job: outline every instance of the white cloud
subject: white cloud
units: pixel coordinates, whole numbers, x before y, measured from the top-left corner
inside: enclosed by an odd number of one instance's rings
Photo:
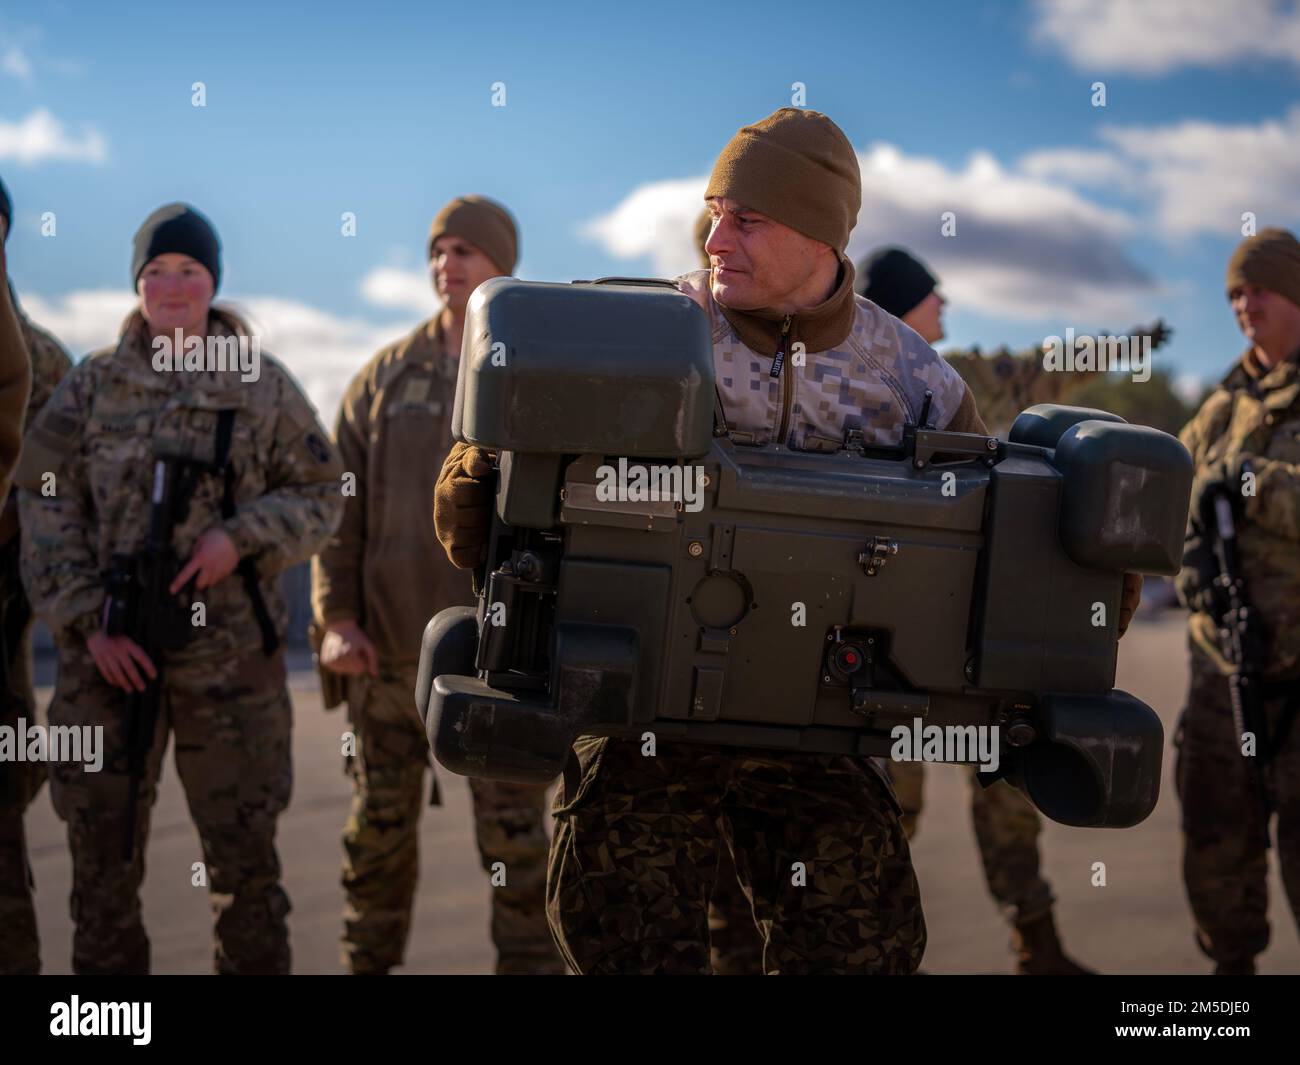
[[[19,297],[24,310],[33,321],[51,332],[74,357],[113,343],[119,334],[120,326],[137,300],[127,289],[77,290],[58,297],[47,299],[19,289]]]
[[[0,120],[0,161],[11,159],[28,166],[47,160],[67,160],[102,164],[107,156],[107,143],[102,133],[87,125],[79,137],[70,134],[59,120],[46,109],[39,108],[17,123]]]
[[[847,252],[855,261],[875,246],[900,243],[927,260],[942,280],[945,292],[960,304],[983,313],[1019,320],[1043,319],[1067,314],[1078,324],[1138,315],[1156,286],[1125,252],[1121,242],[1135,227],[1128,215],[1090,202],[1067,185],[1001,165],[990,153],[975,153],[963,167],[952,169],[933,159],[905,154],[892,145],[878,144],[859,154],[863,183],[863,205]],[[649,183],[632,190],[613,210],[584,227],[610,254],[623,258],[650,256],[657,272],[671,275],[697,267],[692,231],[706,177]],[[941,215],[950,210],[957,216],[957,236],[941,236]]]
[[[1199,404],[1208,383],[1202,376],[1188,373],[1174,375],[1172,386],[1175,393],[1187,404]]]
[[[380,348],[398,339],[417,324],[415,319],[404,325],[379,324],[362,318],[340,316],[298,301],[268,296],[242,298],[226,301],[242,312],[262,339],[263,347],[287,367],[310,397],[326,427],[332,429],[342,397],[352,378]]]
[[[371,356],[382,347],[399,338],[416,324],[380,324],[361,318],[340,316],[298,301],[271,296],[233,297],[216,301],[240,312],[260,337],[263,349],[279,359],[298,380],[316,407],[326,427],[331,429],[343,394],[349,382]],[[76,356],[115,343],[123,321],[137,301],[128,290],[82,290],[49,299],[20,293],[21,304],[33,321],[50,331]]]
[[[31,64],[26,55],[17,45],[8,45],[0,59],[0,68],[4,73],[21,81],[30,82],[34,76]]]
[[[581,235],[600,244],[617,259],[650,256],[657,274],[669,277],[698,268],[700,260],[693,233],[694,225],[704,207],[703,194],[708,184],[708,176],[648,183],[633,190],[612,211],[589,222],[581,229]]]
[[[1077,69],[1093,72],[1119,71],[1140,75],[1158,75],[1186,66],[1218,66],[1255,59],[1278,59],[1300,65],[1300,12],[1294,4],[1273,0],[1039,0],[1034,6],[1033,37],[1058,47]]]
[[[1258,227],[1273,224],[1294,225],[1300,223],[1300,204],[1294,192],[1300,185],[1300,103],[1281,117],[1250,124],[1232,125],[1192,119],[1164,126],[1103,126],[1098,135],[1110,148],[1063,148],[1034,151],[1020,158],[1016,167],[1033,176],[1078,187],[1098,186],[1132,199],[1143,218],[1151,218],[1165,237],[1178,238],[1204,233],[1230,237],[1241,235],[1244,211],[1254,213]]]
[[[1134,227],[1129,216],[1087,200],[1067,186],[1004,166],[987,152],[975,152],[962,168],[950,168],[933,159],[907,155],[892,145],[878,144],[859,156],[863,182],[863,206],[847,252],[855,260],[879,245],[898,244],[909,248],[930,264],[957,305],[1014,320],[1032,320],[1064,315],[1079,323],[1133,315],[1154,290],[1153,282],[1124,251],[1122,243]],[[941,235],[941,219],[946,211],[955,215],[956,235]]]
[[[1133,167],[1110,151],[1099,149],[1056,148],[1039,150],[1029,153],[1019,159],[1017,167],[1030,177],[1058,182],[1080,187],[1095,186],[1110,188],[1132,189],[1138,180]]]
[[[1101,130],[1102,139],[1115,146],[1140,173],[1140,183],[1153,204],[1157,222],[1169,234],[1186,235],[1201,232],[1240,236],[1243,211],[1255,212],[1260,227],[1270,224],[1293,224],[1300,221],[1300,204],[1295,191],[1300,188],[1300,105],[1294,105],[1282,119],[1268,119],[1256,125],[1227,125],[1193,119],[1162,127],[1112,127]]]
[[[363,279],[361,285],[362,297],[375,306],[410,311],[423,317],[431,316],[440,305],[433,288],[429,273],[425,270],[385,266],[372,269]]]

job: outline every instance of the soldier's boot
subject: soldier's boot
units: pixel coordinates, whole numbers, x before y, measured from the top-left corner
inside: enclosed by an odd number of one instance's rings
[[[1065,953],[1055,927],[1053,914],[1051,910],[1027,921],[1017,921],[1014,926],[1012,942],[1017,958],[1017,974],[1022,975],[1096,975],[1095,971],[1079,964]]]

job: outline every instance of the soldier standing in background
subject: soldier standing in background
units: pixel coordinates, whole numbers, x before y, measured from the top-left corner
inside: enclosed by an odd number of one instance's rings
[[[355,493],[347,493],[343,523],[313,565],[313,599],[327,708],[346,699],[356,748],[346,762],[355,792],[345,831],[343,882],[347,895],[342,942],[343,962],[353,974],[385,974],[404,959],[418,874],[418,826],[425,769],[431,767],[429,743],[413,699],[421,640],[425,624],[442,608],[474,603],[470,576],[452,565],[437,542],[432,521],[434,481],[452,441],[451,423],[466,307],[472,291],[489,278],[512,274],[517,258],[516,226],[505,208],[480,196],[452,200],[435,217],[426,246],[442,311],[401,340],[379,352],[351,382],[339,412],[335,433],[346,470],[356,478]],[[471,779],[477,840],[483,866],[492,876],[492,932],[499,974],[563,974],[546,920],[544,902],[547,848],[545,788]],[[435,775],[430,802],[438,802]]]
[[[984,789],[972,767],[970,774],[972,822],[989,890],[1013,925],[1013,945],[1020,974],[1081,974],[1090,972],[1065,954],[1055,929],[1051,888],[1041,874],[1038,841],[1042,821],[1027,797],[1003,779]],[[912,328],[931,346],[943,338],[942,309],[946,302],[937,291],[938,281],[922,263],[901,248],[884,248],[869,254],[859,266],[858,292]],[[903,812],[903,827],[910,841],[915,836],[923,804],[924,762],[886,762]],[[1119,633],[1124,634],[1132,615],[1132,604],[1119,620]]]
[[[1180,434],[1196,466],[1183,568],[1177,580],[1179,597],[1190,610],[1191,679],[1187,704],[1178,726],[1176,780],[1182,811],[1185,885],[1196,922],[1196,940],[1221,975],[1254,973],[1256,956],[1267,947],[1270,932],[1267,918],[1268,830],[1251,783],[1259,773],[1277,816],[1277,857],[1293,917],[1300,921],[1300,748],[1293,725],[1300,706],[1300,242],[1289,232],[1273,227],[1243,241],[1227,264],[1226,293],[1249,347]],[[1214,489],[1226,489],[1236,508],[1237,552],[1249,602],[1262,626],[1265,646],[1261,693],[1268,732],[1249,753],[1236,735],[1228,679],[1240,666],[1221,651],[1214,583],[1218,570],[1202,502]]]
[[[8,278],[4,249],[12,221],[12,205],[5,185],[0,180],[0,386],[4,442],[0,481],[0,499],[5,500],[0,518],[0,639],[3,643],[0,682],[0,727],[15,727],[20,718],[34,719],[29,656],[30,608],[22,589],[18,561],[16,499],[9,494],[9,480],[17,461],[21,433],[71,363],[56,342],[30,324],[20,308]],[[24,760],[0,766],[0,975],[35,974],[40,970],[39,942],[32,896],[33,883],[25,843],[23,813],[45,780],[44,762]]]
[[[53,630],[60,663],[49,724],[102,736],[100,759],[51,763],[51,799],[67,827],[72,859],[73,970],[79,974],[146,974],[151,966],[139,895],[150,817],[169,732],[175,731],[175,762],[202,845],[202,863],[161,874],[209,886],[214,914],[214,968],[225,975],[289,972],[288,897],[283,888],[274,832],[291,790],[291,711],[282,648],[287,609],[279,589],[278,574],[316,549],[332,532],[342,513],[339,460],[309,402],[285,369],[254,345],[240,317],[211,303],[221,277],[219,239],[206,218],[182,203],[155,210],[135,235],[131,277],[141,302],[125,321],[119,343],[88,356],[64,378],[28,431],[19,472],[23,580],[34,610]],[[166,611],[186,615],[156,662],[133,636],[143,607],[132,588],[140,563],[161,556],[175,578],[156,588]],[[141,767],[128,758],[130,693],[142,693],[160,684],[159,716]],[[157,529],[152,512],[168,469],[176,496],[170,539],[144,554]],[[258,352],[248,378],[242,354],[231,369],[217,364],[216,340],[223,351]]]

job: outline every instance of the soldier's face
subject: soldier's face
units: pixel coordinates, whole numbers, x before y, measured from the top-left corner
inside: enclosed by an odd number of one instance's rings
[[[900,319],[915,331],[929,344],[934,344],[945,336],[942,321],[943,308],[946,302],[936,291],[931,291],[919,304]]]
[[[493,277],[501,276],[501,272],[494,262],[476,246],[461,238],[445,234],[434,242],[430,264],[435,290],[444,304],[457,314],[463,313],[471,294],[479,285]]]
[[[1292,346],[1300,341],[1300,307],[1278,293],[1254,284],[1245,284],[1230,290],[1229,297],[1237,322],[1244,336],[1253,343],[1269,350],[1287,349],[1282,354],[1289,354]]]
[[[215,290],[214,278],[203,265],[191,257],[177,253],[167,253],[150,260],[141,273],[137,286],[143,316],[156,334],[168,333],[178,328],[188,333],[203,333],[206,329],[210,306]]]
[[[713,228],[703,247],[710,258],[711,284],[714,298],[724,305],[737,310],[784,307],[802,302],[799,296],[808,286],[823,258],[835,254],[829,247],[731,199],[713,198],[708,203],[713,219]]]

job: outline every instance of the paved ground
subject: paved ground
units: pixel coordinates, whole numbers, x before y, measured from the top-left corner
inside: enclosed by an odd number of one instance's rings
[[[1179,869],[1181,849],[1170,749],[1167,753],[1160,805],[1143,825],[1127,830],[1081,830],[1048,823],[1043,838],[1044,868],[1058,895],[1058,920],[1069,949],[1084,962],[1110,973],[1200,973],[1209,965],[1195,948]],[[349,802],[349,789],[341,770],[339,713],[323,713],[312,674],[297,670],[291,681],[296,710],[294,799],[280,826],[281,853],[294,910],[290,918],[296,972],[338,974],[337,940],[342,899],[339,883],[339,833]],[[932,973],[1009,972],[1008,932],[985,888],[969,824],[966,774],[954,768],[931,767],[927,781],[927,806],[913,852],[923,891],[930,941],[923,968]],[[422,874],[406,971],[418,973],[489,973],[493,957],[488,935],[488,890],[472,841],[468,789],[463,779],[442,773],[444,807],[425,810],[421,832]],[[169,755],[148,852],[148,870],[143,896],[156,973],[203,973],[211,970],[207,889],[189,887],[191,863],[201,856]],[[1171,612],[1151,619],[1141,615],[1122,645],[1118,684],[1158,709],[1169,737],[1186,688],[1182,616]],[[29,813],[27,822],[38,886],[38,910],[46,973],[69,972],[71,933],[68,909],[70,863],[63,832],[44,790]],[[1275,939],[1260,968],[1267,973],[1300,973],[1300,941],[1275,872],[1270,886]],[[1106,862],[1106,887],[1091,887],[1092,864]]]

